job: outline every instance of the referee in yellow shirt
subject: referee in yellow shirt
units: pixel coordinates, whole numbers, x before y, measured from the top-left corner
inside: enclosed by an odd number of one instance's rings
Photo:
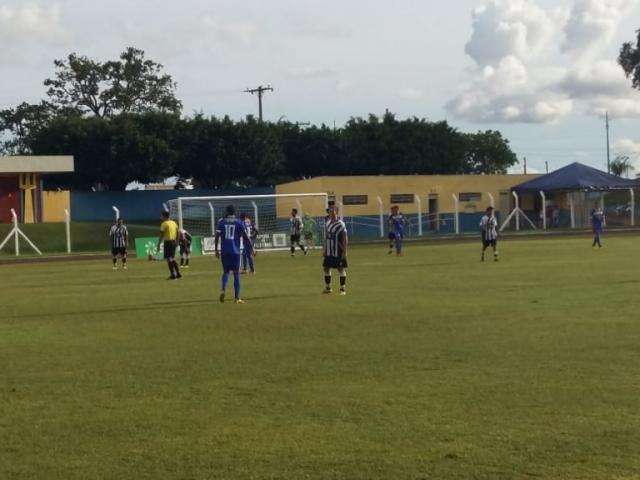
[[[182,278],[180,273],[178,264],[175,259],[175,255],[178,241],[178,234],[179,228],[176,222],[170,219],[168,212],[163,211],[161,215],[161,220],[160,235],[158,241],[157,249],[160,250],[161,243],[163,244],[164,256],[167,262],[170,272],[170,276],[168,279],[173,280]]]

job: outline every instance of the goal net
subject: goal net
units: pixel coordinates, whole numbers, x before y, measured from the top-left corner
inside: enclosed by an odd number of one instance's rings
[[[202,253],[209,254],[213,252],[213,240],[217,223],[224,215],[228,205],[234,205],[237,218],[243,215],[251,219],[253,225],[258,231],[254,246],[258,249],[267,250],[286,249],[290,247],[290,221],[292,210],[296,208],[303,223],[301,242],[310,247],[322,244],[322,233],[328,200],[327,194],[319,193],[315,194],[285,194],[242,196],[183,197],[167,202],[171,217],[193,236],[202,236]]]

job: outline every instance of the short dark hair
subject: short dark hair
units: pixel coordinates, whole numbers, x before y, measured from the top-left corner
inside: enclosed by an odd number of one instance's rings
[[[292,213],[297,214],[298,212],[299,211],[295,208],[293,208],[292,211]]]
[[[247,215],[245,212],[241,212],[240,215],[240,219],[244,219],[243,220],[247,217]]]
[[[167,218],[168,220],[169,216],[170,216],[168,211],[164,210],[161,213],[161,217],[163,218]]]
[[[123,223],[124,219],[122,217],[118,217],[116,221],[119,222],[117,221],[122,221]]]
[[[228,216],[235,215],[235,209],[234,205],[228,205],[225,210],[225,214]]]

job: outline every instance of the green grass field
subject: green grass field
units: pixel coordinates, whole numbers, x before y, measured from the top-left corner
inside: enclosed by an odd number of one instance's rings
[[[197,259],[182,281],[168,282],[163,264],[132,260],[129,272],[112,272],[108,260],[0,266],[3,281],[0,298],[0,479],[413,479],[640,479],[640,319],[638,297],[640,282],[640,236],[607,237],[605,249],[594,252],[586,238],[509,241],[502,244],[503,262],[479,264],[477,244],[410,245],[404,258],[387,257],[384,247],[354,247],[350,255],[349,296],[323,296],[319,254],[291,259],[285,254],[262,254],[257,257],[258,276],[243,279],[246,305],[217,304],[219,269],[213,258]]]

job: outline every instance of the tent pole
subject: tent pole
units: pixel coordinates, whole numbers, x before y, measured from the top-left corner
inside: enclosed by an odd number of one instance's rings
[[[540,193],[542,200],[542,212],[543,226],[543,230],[547,231],[547,214],[546,201],[546,197],[544,191],[540,191]]]

